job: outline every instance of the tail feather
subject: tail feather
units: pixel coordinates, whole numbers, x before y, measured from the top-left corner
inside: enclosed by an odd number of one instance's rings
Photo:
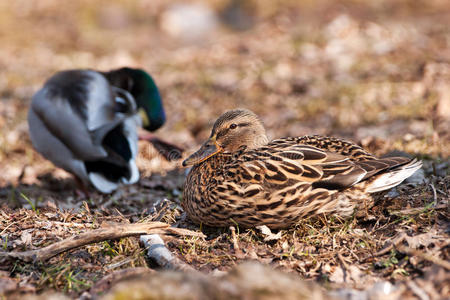
[[[90,181],[94,187],[98,190],[103,193],[110,193],[117,189],[118,185],[117,183],[110,180],[104,177],[102,173],[91,172],[88,176]]]
[[[369,179],[368,185],[366,187],[365,191],[369,193],[377,192],[389,189],[398,185],[404,180],[409,177],[415,172],[422,167],[422,162],[417,160],[418,159],[413,159],[407,163],[399,166],[396,166],[372,177],[372,180]]]
[[[138,181],[139,177],[139,171],[136,165],[137,143],[136,121],[132,118],[128,118],[108,133],[105,137],[102,144],[108,155],[107,157],[93,161],[85,161],[84,163],[89,180],[96,189],[103,193],[110,193],[118,188],[120,183],[128,184],[132,184]]]

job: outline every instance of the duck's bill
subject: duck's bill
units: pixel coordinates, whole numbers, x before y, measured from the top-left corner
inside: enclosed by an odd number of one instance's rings
[[[209,158],[222,151],[222,149],[216,143],[211,140],[208,140],[200,149],[191,155],[185,160],[183,161],[182,165],[186,167],[200,163],[205,160]]]
[[[141,118],[142,122],[142,127],[149,127],[150,125],[150,120],[145,110],[146,109],[140,108],[138,110],[139,117]]]

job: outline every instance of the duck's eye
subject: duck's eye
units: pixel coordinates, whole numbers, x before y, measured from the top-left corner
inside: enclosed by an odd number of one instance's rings
[[[237,128],[237,125],[233,123],[234,124],[232,124],[228,127],[231,129],[233,129]]]

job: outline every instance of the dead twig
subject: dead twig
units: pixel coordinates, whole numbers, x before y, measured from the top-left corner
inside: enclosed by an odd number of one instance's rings
[[[141,235],[140,240],[148,250],[146,255],[162,268],[172,270],[191,271],[195,271],[192,267],[188,265],[173,255],[165,246],[164,242],[158,234],[152,234],[148,235]]]
[[[59,254],[69,250],[93,243],[100,242],[106,240],[110,240],[151,233],[157,231],[162,231],[165,233],[173,233],[181,235],[188,235],[199,236],[199,233],[193,232],[185,229],[173,228],[169,229],[169,224],[158,222],[153,222],[149,223],[117,224],[106,228],[102,228],[90,231],[73,236],[40,249],[26,251],[24,252],[0,252],[0,257],[16,258],[27,262],[38,261],[45,261]]]
[[[343,271],[343,276],[344,282],[347,282],[347,272],[350,270],[348,265],[347,263],[340,252],[339,253],[338,251],[337,256],[343,267],[342,269]]]
[[[339,251],[337,255],[337,256],[340,261],[344,267],[344,268],[348,270],[349,269],[349,265],[348,264],[345,260],[341,253]]]
[[[1,235],[6,232],[7,229],[16,224],[20,222],[17,221],[16,222],[12,222],[5,227],[0,233],[0,235]]]
[[[61,226],[68,228],[80,228],[84,229],[90,227],[92,228],[93,224],[85,223],[64,222],[57,221],[35,221],[35,223],[34,223],[37,227],[41,228],[45,227],[50,226],[52,227],[56,225]]]
[[[168,233],[179,235],[182,236],[193,236],[197,237],[206,238],[206,236],[201,232],[197,232],[182,228],[169,227],[164,230],[166,235]]]
[[[114,263],[109,264],[104,267],[106,270],[110,270],[115,269],[126,264],[128,264],[136,260],[136,258],[134,257],[128,257],[124,259]]]
[[[401,243],[406,239],[407,235],[404,231],[400,235],[393,240],[388,242],[389,244],[384,248],[374,254],[374,256],[380,256],[385,254],[389,252],[395,247],[399,245]]]
[[[436,256],[431,255],[415,249],[405,246],[401,246],[397,249],[401,252],[411,255],[417,256],[421,258],[431,262],[444,268],[448,270],[450,270],[450,262],[443,260]]]
[[[401,243],[406,239],[407,235],[405,232],[402,232],[402,233],[392,240],[385,243],[387,244],[384,248],[373,254],[365,257],[361,260],[361,262],[365,262],[370,258],[381,256],[389,252],[395,247]]]
[[[421,213],[427,210],[436,210],[447,209],[448,206],[445,204],[441,204],[443,205],[439,205],[432,207],[419,207],[401,210],[397,211],[393,211],[392,214],[402,214],[404,215]]]
[[[436,206],[437,204],[437,193],[435,188],[433,184],[431,183],[429,184],[432,190],[433,194],[433,206]]]

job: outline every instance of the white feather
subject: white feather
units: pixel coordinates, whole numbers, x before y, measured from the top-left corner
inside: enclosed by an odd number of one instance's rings
[[[116,189],[117,189],[118,185],[117,183],[110,181],[107,179],[101,174],[92,172],[93,173],[89,173],[89,178],[91,182],[100,192],[105,193],[110,193]]]
[[[422,162],[415,159],[407,164],[393,169],[386,173],[379,175],[379,177],[370,184],[366,190],[368,193],[372,193],[381,191],[389,189],[398,185],[404,180],[412,175],[419,169],[422,167]]]
[[[137,167],[136,163],[134,159],[133,159],[129,161],[129,166],[131,173],[130,179],[128,180],[124,177],[122,177],[122,182],[126,184],[132,184],[136,183],[139,179],[139,171]]]

